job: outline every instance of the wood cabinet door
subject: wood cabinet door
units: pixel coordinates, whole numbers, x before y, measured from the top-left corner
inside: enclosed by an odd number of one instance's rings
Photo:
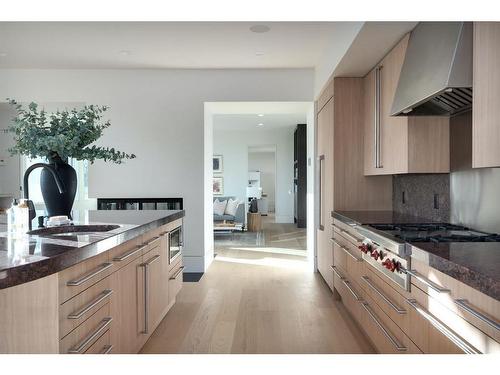
[[[375,150],[376,146],[375,142],[376,140],[375,131],[376,101],[376,72],[374,68],[363,80],[364,100],[364,175],[376,175],[378,172],[375,166]]]
[[[473,135],[473,155],[472,159],[474,168],[485,167],[500,167],[500,127],[499,123],[500,113],[500,64],[500,22],[474,22],[473,56]]]
[[[142,263],[142,257],[139,257],[110,276],[112,288],[114,296],[111,300],[111,315],[114,321],[111,330],[112,334],[113,352],[124,354],[136,354],[144,344],[146,340],[146,336],[143,332],[144,326],[144,289]]]
[[[333,99],[329,100],[318,114],[318,130],[317,134],[318,154],[318,171],[320,176],[319,183],[320,190],[319,194],[320,198],[319,227],[317,231],[317,260],[318,270],[321,274],[331,289],[333,288],[333,275],[331,269],[333,262],[333,250],[330,241],[330,216],[333,209],[333,123],[334,119],[333,114]]]
[[[380,64],[381,67],[380,72],[380,112],[381,163],[382,167],[377,170],[379,174],[395,174],[408,172],[408,118],[403,116],[395,117],[391,115],[391,109],[404,59],[405,54],[409,38],[409,33],[387,54]]]
[[[158,325],[163,318],[168,306],[168,263],[167,252],[162,245],[165,241],[160,241],[156,247],[143,256],[143,264],[144,272],[146,272],[145,283],[146,302],[147,306],[146,311],[147,317],[145,321],[145,331],[149,336]]]

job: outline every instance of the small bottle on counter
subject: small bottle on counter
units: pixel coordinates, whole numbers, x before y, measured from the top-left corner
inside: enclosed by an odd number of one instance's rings
[[[23,199],[21,199],[19,204],[17,207],[17,211],[15,217],[15,223],[16,231],[19,235],[23,235],[29,231],[29,208],[27,202],[27,200]]]
[[[18,203],[17,199],[13,199],[11,206],[7,211],[7,221],[8,233],[13,233],[15,230],[15,221],[17,210]]]

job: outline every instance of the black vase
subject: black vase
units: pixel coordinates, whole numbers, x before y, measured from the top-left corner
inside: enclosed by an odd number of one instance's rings
[[[41,190],[48,216],[56,216],[63,215],[68,216],[71,220],[71,212],[76,194],[77,186],[77,175],[75,169],[59,157],[57,156],[50,160],[50,165],[55,168],[56,172],[64,186],[64,192],[61,194],[51,173],[43,167],[40,176]]]

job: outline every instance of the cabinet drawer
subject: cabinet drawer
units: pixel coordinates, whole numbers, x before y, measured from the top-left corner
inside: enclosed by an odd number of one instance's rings
[[[362,317],[363,315],[361,310],[362,306],[361,307],[362,298],[359,292],[359,288],[356,284],[351,281],[337,267],[333,267],[334,283],[335,288],[340,295],[341,295],[342,301],[345,306],[349,311],[354,319],[362,326]]]
[[[417,272],[419,277],[411,277],[412,283],[455,313],[500,343],[500,302],[457,280],[441,272],[430,267],[417,259],[412,258],[412,269]]]
[[[75,265],[59,273],[59,300],[61,304],[96,283],[107,276],[111,273],[113,264],[109,260],[109,252],[106,252]]]
[[[350,242],[351,244],[357,248],[362,242],[363,240],[356,230],[350,226],[336,219],[334,219],[332,226],[334,233],[336,233],[340,235]]]
[[[111,328],[112,319],[110,315],[110,304],[106,304],[93,315],[60,341],[60,353],[83,354],[97,341],[100,336]]]
[[[159,234],[158,236],[154,236],[150,238],[141,245],[141,247],[143,250],[142,254],[144,255],[150,253],[152,250],[159,251],[160,246],[162,242],[162,238]]]
[[[333,264],[337,267],[344,271],[348,270],[347,269],[347,256],[345,248],[338,242],[336,238],[332,238],[333,252]]]
[[[410,321],[408,311],[408,306],[406,302],[406,298],[394,289],[381,278],[376,273],[370,266],[366,266],[359,280],[360,283],[365,292],[374,300],[384,313],[390,317],[402,330],[408,334],[410,325]]]
[[[443,353],[500,353],[500,344],[455,313],[417,287],[412,285],[411,297],[408,301],[411,323],[410,330],[411,334],[424,352],[436,354]]]
[[[109,303],[112,297],[110,278],[108,277],[100,281],[76,296],[62,304],[59,309],[59,327],[60,337],[61,339],[91,316],[105,304]]]
[[[422,352],[398,326],[392,321],[369,295],[363,288],[360,292],[364,301],[362,305],[364,312],[363,327],[367,335],[368,335],[379,352],[385,354],[421,354]]]
[[[183,278],[183,273],[184,267],[180,261],[178,265],[178,266],[174,268],[171,272],[169,276],[168,284],[168,288],[169,302],[171,303],[176,297],[182,288]]]
[[[145,247],[142,243],[140,236],[136,238],[114,248],[109,251],[109,258],[113,265],[113,272],[119,269],[141,256],[145,248]]]
[[[110,330],[108,330],[93,343],[85,353],[86,354],[108,354],[112,353],[113,349],[113,345],[111,343],[111,337]]]

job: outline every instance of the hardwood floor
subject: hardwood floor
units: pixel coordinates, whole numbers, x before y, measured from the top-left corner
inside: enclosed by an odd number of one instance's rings
[[[235,249],[270,252],[302,256],[307,256],[307,232],[306,228],[297,228],[296,224],[290,223],[276,223],[274,215],[275,214],[271,213],[266,216],[262,216],[262,230],[256,233],[252,232],[236,233],[231,236],[216,236],[214,242],[216,251],[220,249]]]
[[[198,283],[184,283],[176,303],[142,349],[142,353],[367,353],[373,353],[373,349],[353,321],[341,303],[333,300],[332,294],[320,276],[309,271],[305,257],[282,254],[226,249],[221,249],[208,271]]]

